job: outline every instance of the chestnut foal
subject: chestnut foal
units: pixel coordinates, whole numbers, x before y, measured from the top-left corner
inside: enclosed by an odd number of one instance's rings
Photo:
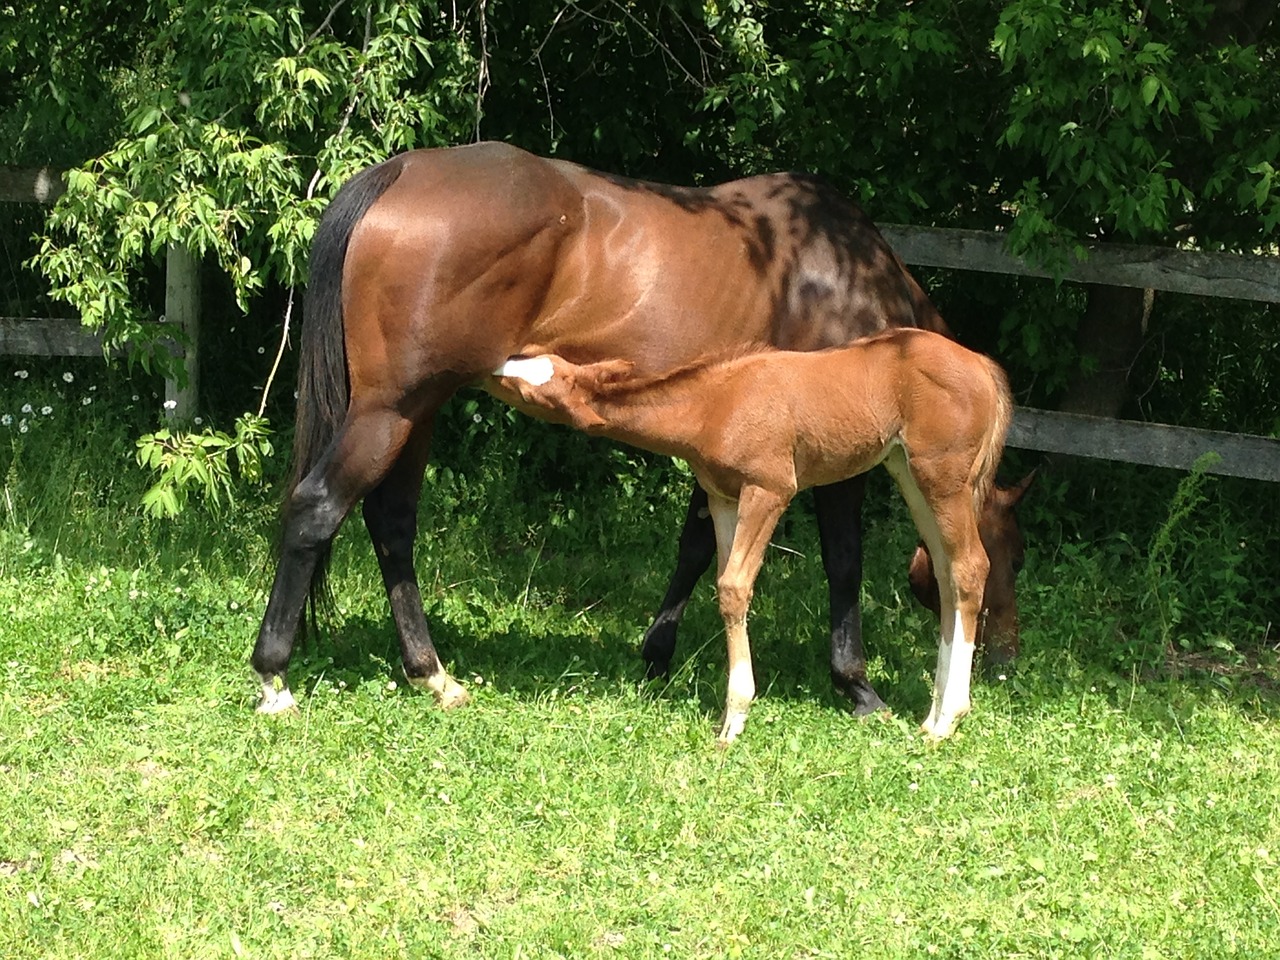
[[[576,428],[686,460],[707,493],[717,539],[719,604],[726,628],[729,668],[728,695],[718,743],[725,746],[741,732],[756,691],[745,622],[753,588],[772,531],[797,490],[858,476],[882,462],[898,484],[933,561],[941,603],[941,633],[932,707],[921,728],[932,738],[948,737],[970,708],[970,673],[989,562],[978,530],[978,515],[993,486],[1013,408],[1005,374],[993,361],[933,332],[900,328],[842,347],[814,352],[760,352],[701,361],[657,377],[633,377],[629,362],[614,359],[579,366],[554,355],[513,357],[496,372],[490,389],[518,405],[556,413]]]

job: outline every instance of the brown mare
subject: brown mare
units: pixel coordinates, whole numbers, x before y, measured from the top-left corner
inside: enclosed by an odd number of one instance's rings
[[[805,353],[773,350],[694,364],[660,376],[633,378],[626,360],[574,365],[555,355],[516,359],[500,368],[495,390],[515,403],[558,412],[577,428],[687,461],[708,497],[718,545],[717,593],[727,635],[729,672],[727,700],[719,740],[725,746],[741,733],[755,689],[746,624],[753,587],[774,528],[798,490],[848,479],[883,463],[899,486],[933,562],[941,604],[941,636],[932,705],[922,729],[933,738],[947,737],[970,708],[970,673],[989,564],[978,528],[980,509],[991,492],[1012,413],[1012,402],[1004,372],[992,361],[934,332],[899,328],[844,347]]]
[[[403,154],[353,176],[328,206],[313,241],[301,343],[293,480],[286,501],[278,567],[251,661],[262,682],[261,710],[270,712],[294,705],[284,677],[307,598],[321,595],[330,542],[348,512],[361,501],[396,623],[406,677],[450,707],[467,696],[443,668],[430,638],[412,563],[417,504],[436,412],[457,389],[479,382],[521,349],[551,352],[580,363],[625,356],[641,375],[663,373],[711,354],[756,346],[805,351],[839,345],[892,326],[946,330],[942,318],[863,212],[818,178],[788,174],[760,176],[705,189],[665,186],[613,177],[495,143]],[[858,615],[862,481],[853,479],[814,489],[822,552],[830,586],[832,678],[862,714],[885,706],[867,679]],[[704,493],[695,489],[682,534],[677,569],[642,650],[652,676],[666,671],[674,649],[677,623],[694,585],[714,556],[715,540]],[[1009,570],[1022,544],[1011,512],[989,517],[994,569]],[[1012,591],[986,598],[993,618],[1017,627]],[[1003,632],[997,642],[1012,650],[1017,633]]]

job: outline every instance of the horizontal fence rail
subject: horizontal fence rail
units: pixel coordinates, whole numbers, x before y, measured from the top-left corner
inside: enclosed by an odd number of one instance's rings
[[[0,318],[0,355],[53,357],[58,356],[78,357],[103,356],[102,335],[87,328],[77,319]]]
[[[1280,439],[1041,410],[1017,408],[1007,445],[1033,451],[1188,470],[1206,453],[1216,453],[1219,458],[1205,465],[1206,472],[1280,483]],[[1280,258],[1112,244],[1090,247],[1089,260],[1071,265],[1061,277],[1066,280],[1280,304]],[[1048,278],[1055,275],[1008,252],[1003,234],[992,232],[886,224],[879,227],[895,251],[910,265]]]
[[[1264,481],[1280,482],[1280,440],[1263,437],[1018,407],[1006,442],[1009,447],[1046,453],[1074,455],[1104,460],[1190,470],[1204,454],[1216,454],[1218,459],[1204,465],[1205,472]]]
[[[1275,303],[1280,303],[1280,257],[1193,251],[1156,247],[1108,244],[1091,247],[1088,260],[1071,264],[1062,277],[1071,281]],[[886,224],[879,226],[886,239],[907,264],[1053,279],[1053,273],[1008,252],[1004,233]]]

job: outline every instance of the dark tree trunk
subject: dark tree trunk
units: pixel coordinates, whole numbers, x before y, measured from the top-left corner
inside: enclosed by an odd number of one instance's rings
[[[1280,0],[1215,0],[1213,13],[1208,26],[1207,35],[1211,43],[1216,45],[1232,40],[1244,46],[1255,44],[1273,21],[1280,7]]]
[[[1060,406],[1062,411],[1106,417],[1117,417],[1129,396],[1128,373],[1141,347],[1152,302],[1152,291],[1101,285],[1089,285],[1086,308],[1077,330],[1077,349],[1090,365],[1077,371]]]

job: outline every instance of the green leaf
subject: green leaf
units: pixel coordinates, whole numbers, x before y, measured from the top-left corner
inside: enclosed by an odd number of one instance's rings
[[[1160,79],[1153,75],[1148,75],[1143,81],[1141,89],[1141,94],[1144,105],[1150,106],[1154,101],[1162,86]]]

